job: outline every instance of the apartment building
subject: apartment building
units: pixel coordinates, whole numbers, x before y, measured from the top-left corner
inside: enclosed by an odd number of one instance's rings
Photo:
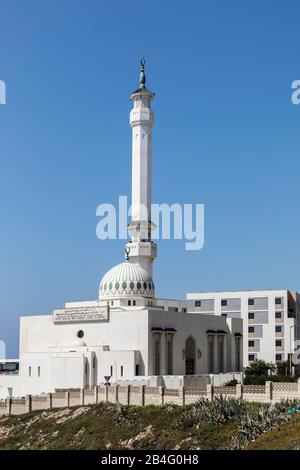
[[[202,292],[187,294],[188,311],[197,314],[209,314],[223,316],[227,318],[243,318],[243,364],[245,368],[252,360],[259,359],[269,362],[273,362],[289,360],[290,356],[297,348],[295,341],[300,339],[300,296],[296,291],[282,290],[263,290],[259,291]]]

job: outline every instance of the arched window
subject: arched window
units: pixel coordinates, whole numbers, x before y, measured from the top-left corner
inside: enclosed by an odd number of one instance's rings
[[[218,338],[218,353],[219,371],[217,372],[221,373],[224,373],[224,336],[222,335],[221,334]]]
[[[161,373],[161,335],[156,333],[153,336],[154,357],[154,375],[160,375]]]
[[[215,336],[213,335],[208,335],[208,367],[209,373],[214,373],[214,364],[215,360],[214,353],[214,346]]]
[[[167,375],[172,375],[173,373],[173,335],[167,335],[167,346],[166,357],[167,371]]]

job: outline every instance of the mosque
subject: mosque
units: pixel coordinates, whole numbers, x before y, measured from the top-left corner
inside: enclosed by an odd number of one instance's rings
[[[129,230],[131,237],[125,248],[125,261],[111,268],[103,277],[100,283],[98,299],[90,301],[69,302],[62,308],[54,310],[51,315],[20,317],[19,359],[10,363],[16,364],[17,373],[0,374],[0,393],[1,397],[52,392],[58,389],[83,388],[105,383],[140,382],[163,385],[170,377],[200,377],[204,375],[240,371],[242,367],[243,347],[243,328],[241,319],[189,311],[187,300],[156,299],[153,275],[153,262],[157,255],[157,247],[151,236],[155,225],[151,222],[152,134],[154,116],[151,106],[154,94],[147,89],[144,64],[142,60],[139,87],[131,95],[132,108],[130,114],[130,124],[132,131],[132,215]],[[9,364],[10,360],[2,360],[2,365]]]

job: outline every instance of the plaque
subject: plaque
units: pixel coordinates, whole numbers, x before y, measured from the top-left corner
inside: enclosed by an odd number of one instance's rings
[[[70,307],[62,309],[57,309],[53,310],[53,319],[54,323],[86,322],[99,321],[103,321],[108,319],[109,307],[107,306],[94,306],[92,307]]]

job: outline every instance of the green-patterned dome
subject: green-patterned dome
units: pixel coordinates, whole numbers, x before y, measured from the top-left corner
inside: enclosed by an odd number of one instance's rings
[[[99,298],[114,298],[122,296],[139,296],[153,298],[155,294],[153,281],[152,278],[146,270],[139,265],[131,263],[127,261],[116,266],[109,270],[104,276],[101,281],[99,291]]]

